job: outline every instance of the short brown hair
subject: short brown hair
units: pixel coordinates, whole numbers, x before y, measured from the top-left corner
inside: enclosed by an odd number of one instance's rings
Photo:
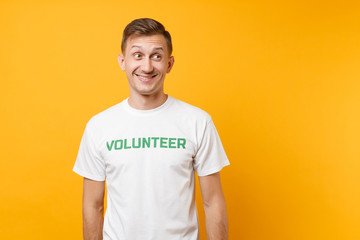
[[[171,55],[172,51],[172,45],[170,33],[166,31],[164,26],[156,20],[148,18],[139,18],[141,19],[136,19],[129,23],[124,30],[123,35],[121,47],[123,54],[125,53],[126,43],[129,37],[133,35],[144,35],[148,36],[158,34],[160,34],[164,36],[166,41],[169,53],[169,57]]]

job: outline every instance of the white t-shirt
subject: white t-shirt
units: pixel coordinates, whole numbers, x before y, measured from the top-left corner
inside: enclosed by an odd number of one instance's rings
[[[214,124],[210,116],[202,110],[169,96],[166,102],[157,108],[149,110],[138,110],[129,106],[127,99],[116,105],[96,115],[89,120],[82,138],[79,151],[73,171],[86,178],[98,181],[106,180],[107,192],[107,208],[104,221],[103,234],[104,239],[118,240],[122,239],[129,240],[199,240],[198,221],[194,188],[195,179],[194,170],[200,176],[208,175],[219,171],[229,163]]]

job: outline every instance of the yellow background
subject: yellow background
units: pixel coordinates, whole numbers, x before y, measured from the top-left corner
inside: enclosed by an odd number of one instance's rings
[[[163,23],[173,36],[175,66],[166,81],[166,92],[175,97],[204,109],[213,117],[231,164],[222,171],[222,181],[228,209],[230,240],[291,239],[313,240],[323,239],[358,240],[360,236],[360,6],[357,1],[188,1],[144,1],[2,1],[0,3],[1,154],[0,173],[1,186],[0,201],[0,239],[82,239],[81,212],[82,178],[71,171],[86,123],[91,116],[119,102],[128,96],[127,80],[117,63],[123,29],[131,20],[141,17],[151,17]],[[200,192],[196,189],[202,239],[206,239]]]

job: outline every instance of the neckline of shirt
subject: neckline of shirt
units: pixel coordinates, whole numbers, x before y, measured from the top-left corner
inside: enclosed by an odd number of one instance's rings
[[[122,106],[128,111],[135,114],[140,115],[151,115],[159,113],[166,109],[171,103],[173,101],[173,97],[170,96],[170,95],[166,95],[168,96],[165,102],[161,105],[155,108],[147,110],[142,110],[136,109],[130,106],[128,102],[129,98],[129,97],[124,100]]]

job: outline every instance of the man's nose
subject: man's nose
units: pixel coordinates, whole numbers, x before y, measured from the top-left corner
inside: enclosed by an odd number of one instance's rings
[[[142,65],[141,70],[146,73],[149,73],[153,71],[153,66],[151,60],[152,59],[146,58],[145,58]]]

